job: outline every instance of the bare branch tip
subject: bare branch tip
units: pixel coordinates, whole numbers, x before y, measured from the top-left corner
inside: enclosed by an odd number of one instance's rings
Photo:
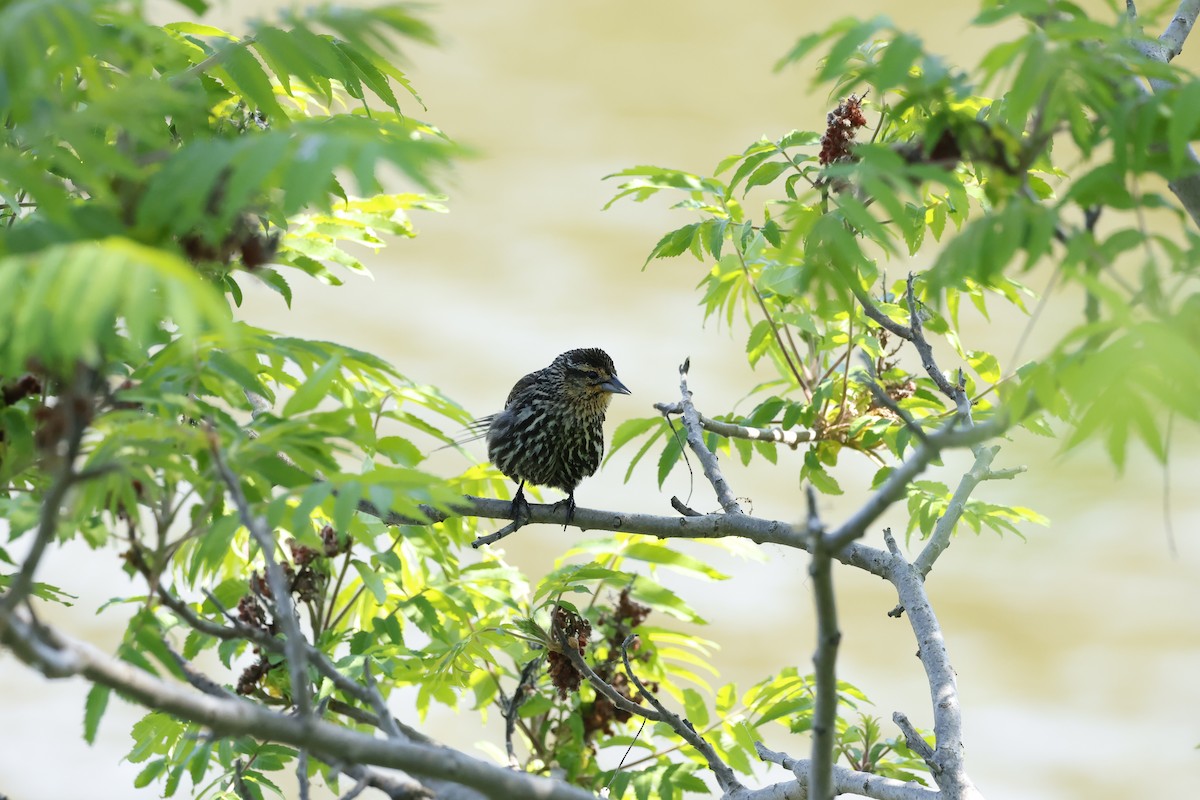
[[[890,527],[884,529],[883,536],[888,550],[895,556],[903,558],[902,553],[893,535]]]

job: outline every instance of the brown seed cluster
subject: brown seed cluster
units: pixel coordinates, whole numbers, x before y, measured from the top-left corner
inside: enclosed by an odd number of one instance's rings
[[[851,157],[854,136],[858,129],[866,126],[867,122],[862,110],[862,97],[852,94],[827,115],[827,129],[821,140],[821,149],[818,162],[823,166]]]
[[[552,613],[552,625],[565,634],[567,647],[575,648],[581,657],[585,656],[592,630],[590,622],[577,614],[557,605]],[[570,659],[566,654],[551,650],[548,655],[548,670],[552,683],[558,691],[560,699],[566,699],[568,695],[578,691],[582,677],[572,664]]]
[[[298,602],[311,602],[319,599],[328,583],[329,573],[325,566],[326,560],[346,552],[350,546],[349,541],[343,542],[332,526],[325,526],[320,533],[323,544],[320,550],[302,545],[294,540],[287,542],[293,563],[282,565],[291,593]],[[237,611],[239,621],[245,625],[261,630],[273,636],[278,632],[275,620],[269,620],[262,600],[269,600],[273,596],[264,573],[253,572],[248,582],[250,592],[239,600]],[[258,659],[245,669],[239,678],[236,689],[240,695],[253,694],[259,687],[261,682],[274,667],[261,649],[256,647],[254,652]]]
[[[28,396],[41,394],[42,390],[42,384],[34,374],[25,374],[19,379],[0,385],[0,406],[10,406]]]
[[[251,271],[270,263],[277,251],[280,239],[280,232],[265,233],[256,219],[248,215],[237,217],[230,232],[219,241],[215,243],[200,233],[189,233],[180,237],[179,242],[187,258],[194,263],[213,262],[228,264],[240,257],[242,266]]]
[[[597,623],[604,635],[603,642],[607,647],[607,657],[594,665],[595,672],[621,695],[635,703],[641,704],[645,700],[635,689],[621,666],[623,644],[636,627],[643,624],[651,609],[632,600],[628,586],[618,596],[612,610],[600,615]],[[580,710],[585,736],[589,739],[598,732],[612,735],[614,722],[622,723],[630,719],[632,713],[616,707],[607,697],[598,694],[594,700],[583,705]],[[650,652],[642,650],[642,640],[638,639],[631,647],[633,661],[649,660]],[[649,682],[646,687],[652,692],[658,690],[657,682]]]

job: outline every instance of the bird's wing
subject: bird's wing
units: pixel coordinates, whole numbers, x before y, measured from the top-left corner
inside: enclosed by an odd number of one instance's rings
[[[490,427],[499,414],[493,413],[476,419],[467,425],[462,435],[456,437],[451,446],[460,446],[486,437]],[[537,382],[541,371],[536,371],[522,377],[514,386],[507,399],[505,405],[506,409],[512,406],[517,397]]]
[[[531,386],[537,383],[541,375],[544,370],[539,370],[528,374],[523,377],[515,384],[508,397],[505,404],[506,409],[510,408],[518,397],[520,395]]]

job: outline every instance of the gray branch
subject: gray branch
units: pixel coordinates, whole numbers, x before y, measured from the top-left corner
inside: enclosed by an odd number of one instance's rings
[[[576,670],[582,674],[597,692],[611,702],[615,707],[633,715],[655,722],[664,721],[661,716],[655,709],[645,707],[624,696],[595,672],[581,655],[576,647],[572,647],[568,642],[566,633],[554,624],[553,633],[562,653],[566,655]]]
[[[244,699],[213,697],[179,683],[169,682],[104,653],[84,641],[78,641],[12,613],[0,639],[19,658],[50,678],[81,676],[96,684],[107,686],[134,702],[210,728],[218,736],[246,736],[287,744],[346,764],[371,765],[394,769],[471,788],[481,796],[498,800],[520,797],[535,800],[595,800],[594,794],[558,781],[511,770],[467,756],[455,750],[393,740],[380,739],[320,720],[275,712]]]
[[[834,793],[862,795],[879,800],[943,800],[940,792],[915,782],[905,782],[834,765],[832,771],[832,784]],[[759,742],[755,742],[756,750],[761,760],[780,765],[798,776],[797,781],[777,784],[738,795],[737,800],[809,800],[810,793],[807,777],[810,768],[808,760],[799,760],[780,752],[770,750]]]
[[[263,554],[266,576],[277,618],[283,633],[285,653],[290,678],[292,699],[303,723],[312,711],[309,681],[307,671],[307,641],[304,637],[291,595],[291,588],[282,568],[275,558],[276,540],[262,518],[255,516],[236,477],[224,461],[215,433],[209,431],[210,447],[214,465],[233,499],[243,525],[249,530]]]
[[[742,512],[736,497],[722,474],[716,456],[704,443],[700,416],[691,401],[691,394],[687,384],[687,375],[690,364],[689,358],[679,367],[682,415],[688,443],[700,462],[705,476],[713,487],[723,512],[741,516]]]
[[[1146,57],[1167,64],[1181,53],[1185,42],[1191,32],[1200,13],[1200,0],[1182,0],[1166,29],[1156,40],[1135,40],[1132,45]],[[1189,145],[1186,149],[1186,156],[1192,167],[1188,174],[1168,183],[1168,187],[1176,196],[1195,224],[1200,227],[1200,168],[1200,160]],[[1150,80],[1151,88],[1157,91],[1170,85],[1160,80]],[[1129,7],[1131,16],[1136,13],[1131,3]]]
[[[957,413],[941,429],[927,435],[925,440],[917,446],[913,454],[890,474],[882,486],[837,530],[830,534],[830,547],[834,552],[863,535],[882,513],[903,495],[908,485],[945,449],[956,446],[969,446],[978,444],[1000,434],[1004,428],[1005,421],[998,417],[986,423],[975,425],[964,430],[956,429],[960,418]]]
[[[949,545],[951,536],[964,510],[970,496],[978,485],[991,477],[990,467],[1000,448],[997,446],[976,448],[976,460],[970,469],[961,478],[944,513],[936,524],[928,542],[914,561],[914,565],[923,577],[927,576],[937,558]]]
[[[896,588],[900,604],[904,607],[918,645],[918,655],[925,671],[930,689],[936,746],[932,754],[924,753],[944,800],[976,800],[981,797],[966,774],[963,751],[961,709],[955,674],[951,664],[941,629],[925,591],[924,580],[918,569],[903,558],[888,532],[886,536],[893,551],[887,578]],[[905,734],[914,750],[921,751],[906,729]]]
[[[808,511],[808,531],[813,543],[809,572],[811,577],[817,623],[817,648],[813,656],[815,691],[815,698],[812,719],[812,760],[807,764],[809,787],[814,800],[833,800],[833,771],[838,699],[836,666],[841,634],[838,626],[837,611],[833,585],[832,568],[833,539],[825,535],[817,513],[815,491],[809,485],[807,489]],[[802,778],[801,773],[796,772],[798,778]]]
[[[635,636],[628,637],[622,645],[622,653],[627,674],[633,685],[648,702],[650,707],[643,706],[624,696],[595,672],[580,654],[577,648],[570,645],[564,632],[556,624],[551,630],[561,651],[599,694],[609,700],[615,707],[635,716],[666,724],[701,754],[715,775],[724,792],[729,795],[745,789],[708,743],[694,728],[691,723],[668,710],[642,683],[632,669],[628,655],[628,645]]]
[[[777,427],[751,427],[723,421],[710,419],[702,414],[698,414],[699,423],[704,430],[729,438],[737,438],[755,441],[771,442],[784,445],[794,450],[802,444],[814,441],[816,437],[814,432],[806,429],[794,430],[787,430]],[[654,408],[664,414],[683,414],[682,403],[655,403]]]
[[[642,682],[632,667],[628,652],[629,645],[638,637],[634,634],[626,638],[621,647],[623,661],[627,675],[637,689],[658,714],[660,719],[670,726],[678,735],[694,747],[705,760],[715,776],[720,787],[727,795],[734,794],[745,789],[728,765],[724,763],[714,749],[694,727],[690,721],[675,714],[666,708]]]
[[[343,693],[371,707],[376,713],[372,718],[364,712],[356,717],[356,721],[374,725],[380,729],[390,738],[399,738],[427,745],[440,746],[435,740],[402,723],[391,714],[381,694],[371,678],[364,660],[364,684],[359,683],[342,673],[322,651],[304,640],[308,663],[315,667],[320,674],[327,678]],[[243,624],[227,611],[210,594],[210,599],[230,621],[230,626],[224,626],[199,616],[181,599],[160,586],[157,591],[159,599],[190,627],[199,632],[223,640],[244,639],[269,652],[286,655],[284,643],[260,629]]]
[[[58,524],[67,492],[79,477],[74,469],[88,421],[80,411],[91,400],[84,388],[91,379],[90,373],[81,367],[75,376],[72,389],[59,397],[61,412],[65,417],[64,451],[59,457],[59,468],[42,501],[37,529],[30,550],[17,573],[13,576],[8,590],[0,599],[0,634],[2,634],[5,621],[26,598],[33,588],[35,574],[46,549],[57,533]]]

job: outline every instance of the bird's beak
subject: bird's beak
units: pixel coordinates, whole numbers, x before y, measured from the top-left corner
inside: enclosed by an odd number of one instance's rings
[[[600,388],[609,393],[630,394],[632,393],[615,375],[604,383],[600,384]]]

